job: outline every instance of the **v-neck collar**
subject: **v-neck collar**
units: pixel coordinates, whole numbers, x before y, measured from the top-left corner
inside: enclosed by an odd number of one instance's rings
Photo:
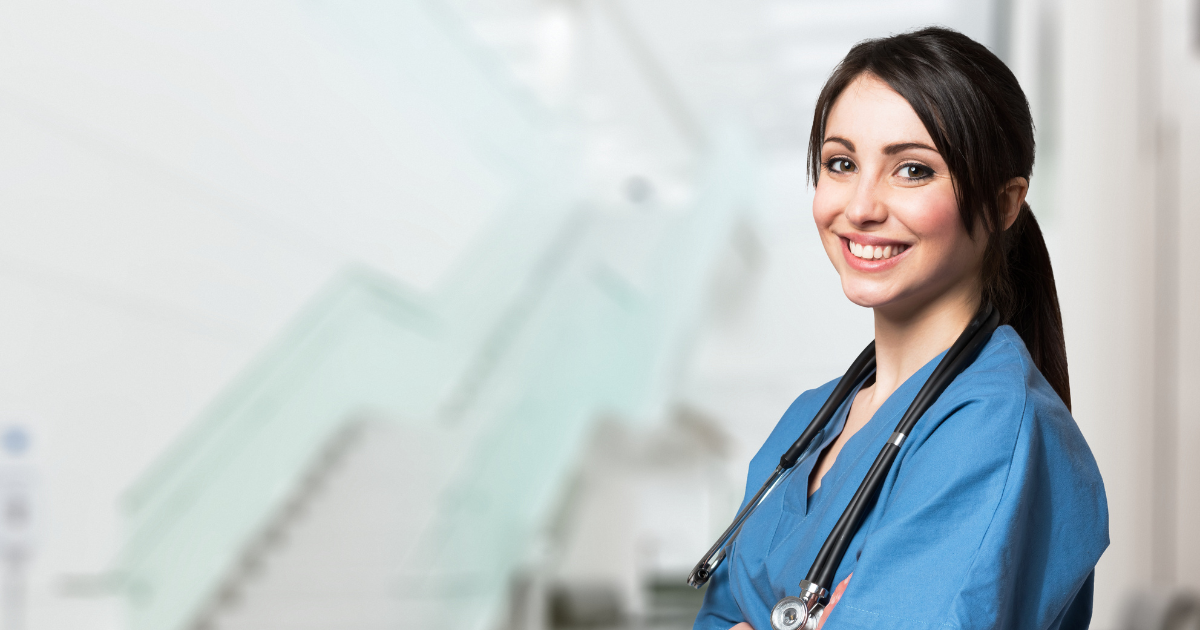
[[[813,446],[809,449],[800,465],[793,475],[785,496],[785,510],[793,504],[801,503],[799,513],[806,516],[809,512],[814,501],[825,487],[825,483],[810,495],[808,491],[809,479],[821,454],[838,438],[843,431],[852,405],[862,387],[875,376],[873,370],[857,384],[842,403],[831,420],[813,441]],[[791,486],[798,483],[802,484],[803,502],[797,501]],[[831,474],[838,463],[836,459],[826,475]],[[859,432],[866,428],[866,424]]]
[[[782,507],[784,511],[807,517],[822,498],[829,494],[826,490],[849,464],[848,459],[858,460],[860,453],[854,453],[850,445],[871,444],[878,438],[881,431],[890,430],[891,424],[895,423],[945,354],[944,350],[934,357],[902,383],[875,412],[867,423],[849,438],[830,468],[822,479],[822,485],[810,497],[808,493],[808,480],[819,456],[842,432],[854,399],[866,382],[875,376],[875,370],[861,380],[842,404],[823,431],[817,436],[788,480],[783,493]]]

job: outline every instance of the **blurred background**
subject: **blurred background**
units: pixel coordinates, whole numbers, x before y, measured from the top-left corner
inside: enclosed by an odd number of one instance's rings
[[[870,314],[845,300],[813,228],[803,162],[815,94],[853,42],[935,23],[958,29],[991,47],[1022,80],[1037,120],[1039,152],[1030,198],[1051,246],[1066,326],[1076,418],[1100,463],[1109,496],[1112,544],[1098,566],[1093,627],[1103,630],[1198,627],[1200,616],[1200,334],[1189,326],[1200,307],[1200,254],[1186,235],[1200,233],[1200,1],[1184,0],[440,0],[159,3],[48,0],[0,4],[0,579],[2,630],[79,628],[148,630],[689,628],[700,599],[682,580],[740,503],[748,461],[795,395],[837,376],[872,335]]]

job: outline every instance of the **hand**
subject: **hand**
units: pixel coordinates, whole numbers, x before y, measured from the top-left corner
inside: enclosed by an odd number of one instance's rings
[[[732,630],[754,630],[752,626],[746,622],[741,622],[729,629]]]

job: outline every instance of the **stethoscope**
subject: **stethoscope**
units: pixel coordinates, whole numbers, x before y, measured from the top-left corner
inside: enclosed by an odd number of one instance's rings
[[[799,585],[800,595],[783,597],[773,608],[771,620],[773,630],[815,630],[821,618],[834,576],[850,543],[872,505],[906,437],[926,410],[932,405],[951,382],[968,366],[999,324],[999,313],[986,303],[976,314],[936,367],[905,413],[872,465],[818,553],[806,577]],[[855,360],[803,433],[781,457],[779,465],[688,576],[688,583],[697,589],[703,586],[726,556],[726,547],[736,537],[745,521],[765,500],[772,490],[788,476],[798,461],[809,456],[808,449],[816,435],[822,431],[859,382],[875,369],[875,345],[872,341]]]

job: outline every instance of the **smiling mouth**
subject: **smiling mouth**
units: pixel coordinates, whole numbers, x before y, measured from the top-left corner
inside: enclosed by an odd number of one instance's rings
[[[851,254],[858,258],[865,260],[873,260],[888,259],[898,255],[907,250],[911,246],[900,244],[881,246],[863,245],[847,239],[848,244],[848,248]]]

